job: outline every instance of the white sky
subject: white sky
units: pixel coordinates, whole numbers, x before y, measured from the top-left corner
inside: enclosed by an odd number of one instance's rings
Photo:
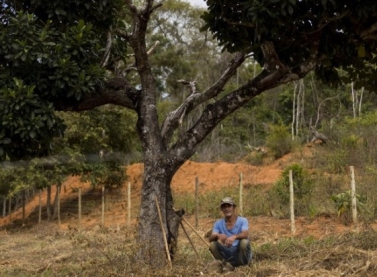
[[[193,6],[197,6],[201,7],[206,8],[207,6],[204,0],[186,0],[184,1],[188,2]]]

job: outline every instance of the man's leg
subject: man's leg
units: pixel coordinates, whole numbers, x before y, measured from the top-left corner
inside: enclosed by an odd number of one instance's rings
[[[209,248],[213,256],[216,260],[222,260],[225,258],[222,255],[221,251],[220,249],[222,245],[216,241],[215,241],[211,242],[211,243]]]
[[[210,247],[209,249],[216,260],[227,261],[234,263],[236,258],[234,254],[237,254],[228,247],[226,247],[222,244],[216,241],[213,242],[211,242]]]
[[[248,239],[241,239],[239,243],[238,255],[237,264],[240,265],[249,265],[251,261],[252,257],[251,247],[250,242]]]

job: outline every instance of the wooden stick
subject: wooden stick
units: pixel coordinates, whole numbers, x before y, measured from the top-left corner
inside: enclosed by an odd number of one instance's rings
[[[203,236],[200,236],[191,224],[186,221],[185,218],[182,217],[182,221],[186,223],[198,236],[208,247],[210,246],[208,242],[201,237]]]
[[[182,223],[181,221],[180,224],[183,230],[191,245],[197,256],[198,259],[199,257],[199,255],[193,243],[186,230],[183,224]]]
[[[161,213],[158,201],[157,196],[155,196],[155,199],[158,212],[160,221],[160,223],[163,235],[165,247],[167,256],[169,263],[170,268],[172,268],[172,264],[169,251],[166,235],[166,233],[163,224]]]

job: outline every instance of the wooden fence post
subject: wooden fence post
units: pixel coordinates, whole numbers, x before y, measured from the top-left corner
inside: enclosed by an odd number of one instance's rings
[[[41,189],[39,190],[38,199],[39,197],[38,201],[39,199],[38,204],[39,202],[38,211],[38,224],[42,223],[41,222],[42,209],[42,205],[41,201],[42,203],[41,197],[42,191]]]
[[[4,196],[3,199],[3,219],[6,215],[6,196]]]
[[[356,224],[357,224],[357,207],[356,188],[354,170],[354,166],[350,166],[351,178],[351,190],[352,212],[353,223]]]
[[[101,225],[104,226],[104,220],[105,204],[105,188],[103,185],[102,190],[102,205],[101,220]]]
[[[78,228],[80,231],[81,227],[81,223],[82,211],[82,197],[81,188],[82,187],[78,188]]]
[[[199,199],[198,193],[199,195],[198,189],[199,191],[199,179],[197,176],[195,179],[195,224],[196,228],[198,228],[198,224],[199,210],[199,201],[198,197]]]
[[[293,181],[292,170],[290,170],[289,173],[289,180],[290,202],[290,212],[291,226],[291,230],[292,234],[295,234],[296,230],[295,225],[295,221],[294,204],[294,192]]]
[[[241,172],[239,176],[239,203],[240,211],[240,215],[243,215],[243,173]]]
[[[25,190],[23,190],[22,193],[22,223],[23,225],[25,220],[25,216],[26,210],[25,212],[26,199]]]
[[[60,230],[61,224],[60,209],[60,199],[61,185],[58,185],[57,188],[57,210],[58,222],[58,226]]]
[[[128,186],[127,203],[127,226],[130,227],[131,223],[131,184],[129,181]]]
[[[11,206],[12,198],[13,197],[9,197],[9,205],[8,209],[9,215],[9,220],[11,220],[12,212]]]

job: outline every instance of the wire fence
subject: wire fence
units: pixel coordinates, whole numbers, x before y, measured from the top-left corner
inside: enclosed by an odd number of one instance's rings
[[[139,215],[140,199],[139,191],[131,191],[133,185],[129,183],[123,190],[107,190],[103,188],[96,189],[90,188],[73,188],[67,193],[62,185],[60,192],[52,191],[52,195],[57,195],[50,205],[50,215],[48,211],[45,196],[41,196],[42,192],[38,192],[29,201],[24,197],[17,200],[17,206],[11,206],[16,202],[9,198],[3,197],[3,204],[1,210],[4,224],[11,222],[39,222],[47,220],[52,220],[69,228],[86,228],[98,225],[117,228],[124,226],[134,225]],[[367,173],[351,175],[351,168],[342,174],[333,175],[317,174],[312,174],[309,179],[313,185],[310,194],[305,195],[300,198],[294,197],[294,213],[298,216],[312,217],[326,215],[337,217],[343,216],[346,223],[352,221],[352,206],[357,212],[357,221],[372,222],[377,218],[377,173]],[[244,216],[248,217],[260,215],[287,219],[292,213],[289,202],[281,201],[278,195],[271,193],[273,186],[266,189],[266,185],[243,183],[243,173],[234,173],[239,180],[238,184],[231,184],[215,191],[201,190],[200,181],[200,175],[194,178],[192,184],[195,193],[184,193],[180,192],[174,193],[175,208],[183,208],[187,214],[195,217],[196,228],[200,219],[207,218],[216,218],[220,216],[219,205],[221,198],[225,196],[232,196],[238,204],[238,212]],[[355,186],[354,192],[350,189],[353,181]],[[335,197],[339,198],[337,203]],[[357,205],[353,204],[353,199]]]

